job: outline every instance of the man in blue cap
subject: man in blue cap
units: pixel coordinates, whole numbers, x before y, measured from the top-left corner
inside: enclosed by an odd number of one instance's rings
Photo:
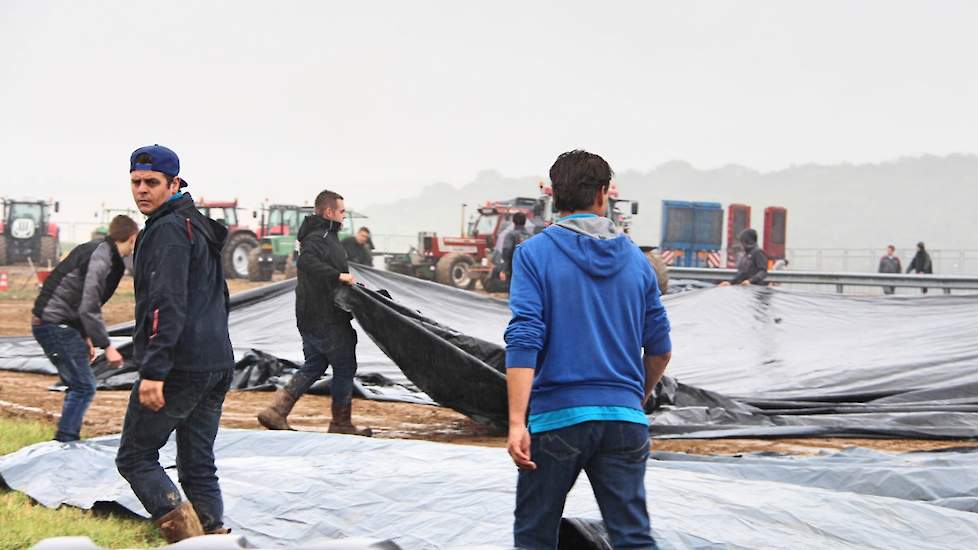
[[[135,245],[134,280],[136,303],[134,358],[139,368],[139,379],[134,385],[128,406],[116,462],[117,467],[169,543],[200,535],[229,532],[223,525],[223,504],[214,461],[214,445],[225,396],[231,384],[234,361],[228,331],[228,292],[222,267],[221,252],[228,229],[198,212],[190,195],[182,190],[188,183],[179,177],[179,159],[173,151],[157,144],[133,151],[130,162],[131,190],[138,209],[149,218]],[[180,493],[159,463],[159,451],[176,430],[178,481],[190,502],[182,501]]]

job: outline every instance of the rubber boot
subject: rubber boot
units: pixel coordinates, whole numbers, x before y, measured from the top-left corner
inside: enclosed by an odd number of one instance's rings
[[[353,425],[351,418],[352,412],[352,404],[339,405],[334,401],[331,406],[332,417],[328,432],[334,433],[372,437],[373,433],[370,428],[360,429]]]
[[[154,522],[157,526],[167,543],[175,543],[185,539],[205,535],[198,517],[191,503],[185,501],[176,508]]]
[[[274,395],[272,403],[269,407],[260,412],[257,418],[261,425],[270,430],[294,430],[288,424],[287,419],[297,400],[287,391],[283,389],[277,389]]]

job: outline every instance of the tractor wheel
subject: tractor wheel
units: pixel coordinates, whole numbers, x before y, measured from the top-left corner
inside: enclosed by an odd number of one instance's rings
[[[258,241],[251,235],[245,232],[240,232],[231,236],[227,242],[222,252],[223,260],[223,265],[226,278],[249,278],[249,266],[250,252],[257,249],[258,245]]]
[[[263,270],[260,261],[259,263],[260,253],[260,249],[256,247],[248,253],[248,268],[247,279],[253,282],[266,281],[271,280],[271,275],[270,270]]]
[[[444,256],[437,262],[436,267],[435,280],[440,283],[462,289],[470,289],[474,284],[474,280],[469,273],[469,269],[475,262],[470,256],[459,253],[452,253]]]
[[[289,279],[297,277],[296,255],[294,251],[288,255],[286,260],[285,271],[285,278]]]
[[[665,295],[668,291],[669,277],[668,268],[665,262],[659,254],[655,252],[650,251],[645,253],[645,255],[657,277],[658,284],[661,294]]]
[[[7,246],[7,242],[6,237],[0,234],[0,265],[8,265]]]
[[[51,267],[56,266],[60,259],[59,243],[57,239],[49,235],[45,235],[40,238],[38,258],[38,266],[45,269],[50,264]]]

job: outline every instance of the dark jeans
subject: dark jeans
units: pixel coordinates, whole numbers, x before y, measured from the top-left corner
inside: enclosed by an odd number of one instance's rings
[[[136,496],[155,520],[170,512],[181,503],[180,493],[159,463],[159,451],[167,442],[171,434],[176,431],[177,456],[176,460],[179,482],[198,515],[205,531],[221,528],[223,524],[223,503],[216,473],[214,447],[224,400],[232,380],[233,370],[210,372],[171,371],[164,383],[165,406],[156,413],[142,406],[139,401],[139,381],[133,386],[126,414],[116,464],[120,473],[129,483]]]
[[[647,509],[644,480],[649,452],[648,426],[627,422],[593,421],[531,435],[531,459],[537,464],[537,470],[520,470],[517,488],[514,533],[515,547],[527,550],[551,550],[557,548],[559,527],[567,495],[582,470],[587,473],[613,548],[654,550],[658,548],[652,536]]]
[[[96,381],[90,365],[88,345],[78,330],[66,325],[58,325],[50,323],[42,323],[32,327],[33,335],[44,351],[49,360],[54,364],[63,383],[67,386],[60,418],[54,440],[65,442],[80,440],[80,432],[84,416],[95,394],[96,388]]]
[[[357,334],[350,323],[327,325],[323,333],[300,332],[303,344],[304,366],[295,373],[285,388],[294,398],[299,398],[325,373],[329,366],[334,367],[330,390],[333,402],[339,405],[348,405],[352,402],[353,382],[357,369],[356,354]]]

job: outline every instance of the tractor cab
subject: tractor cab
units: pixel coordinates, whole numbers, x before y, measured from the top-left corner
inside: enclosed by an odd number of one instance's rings
[[[300,227],[307,216],[314,215],[314,208],[310,206],[272,204],[262,207],[258,234],[260,239],[258,248],[254,250],[249,260],[249,278],[254,281],[269,281],[275,271],[285,272],[287,277],[295,276],[295,258],[298,246],[297,238]],[[338,236],[341,240],[351,235],[356,231],[358,221],[367,217],[349,209],[346,218]]]
[[[59,227],[50,221],[52,210],[58,212],[60,203],[54,202],[23,200],[2,200],[2,218],[0,218],[0,265],[30,260],[40,265],[55,265],[60,259]]]
[[[520,197],[506,201],[488,202],[478,209],[469,222],[469,235],[474,238],[484,238],[488,249],[493,250],[504,234],[513,227],[512,219],[514,214],[521,212],[527,217],[527,229],[532,233],[536,233],[552,223],[553,217],[550,196],[545,196],[538,198],[532,198]]]
[[[225,275],[229,278],[245,278],[249,275],[248,271],[249,255],[258,245],[257,234],[240,221],[238,216],[239,204],[238,200],[228,201],[207,201],[201,198],[195,205],[202,214],[227,227],[228,235],[222,253],[222,263]]]
[[[226,226],[230,229],[237,228],[238,224],[238,215],[237,217],[238,204],[237,200],[225,202],[211,202],[201,201],[196,204],[197,208],[203,215],[212,219]]]

